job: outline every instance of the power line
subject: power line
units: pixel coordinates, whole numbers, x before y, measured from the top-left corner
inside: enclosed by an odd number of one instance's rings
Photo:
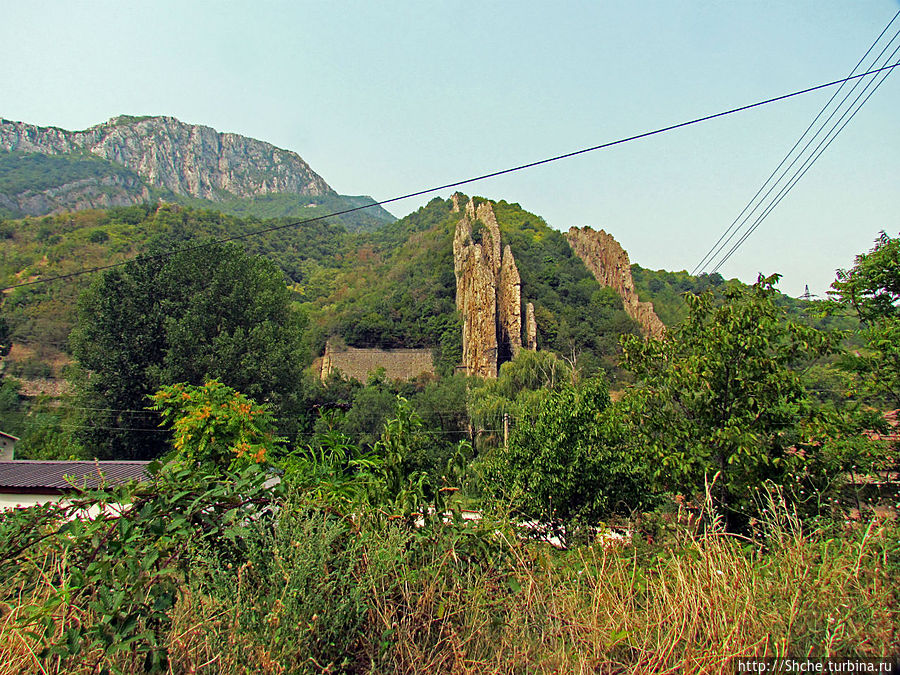
[[[528,163],[416,191],[368,204],[337,211],[333,213],[284,224],[263,228],[249,232],[213,240],[191,246],[143,256],[146,261],[166,257],[182,252],[201,249],[215,245],[244,239],[275,231],[289,228],[396,202],[509,174],[657,135],[778,102],[892,69],[898,66],[899,62],[876,69],[828,82],[738,107],[660,128]],[[31,281],[5,287],[1,291],[68,279],[129,264],[130,260],[77,271],[70,273]]]
[[[860,93],[848,109],[828,132],[800,167],[791,177],[786,185],[782,187],[774,199],[749,227],[723,258],[721,258],[714,268],[713,273],[719,270],[737,250],[781,202],[803,177],[812,166],[816,162],[859,111],[883,83],[890,71],[887,71],[881,78],[875,86],[855,109],[852,108],[866,92],[871,85],[878,77],[872,79]],[[894,51],[892,58],[900,49],[900,44]]]
[[[842,83],[780,162],[771,173],[754,195],[693,270],[692,276],[713,260],[729,243],[743,226],[761,206],[790,170],[803,155],[812,143],[861,83],[862,79],[857,79],[853,86],[809,140],[798,155],[772,184],[772,180],[835,100],[847,82]],[[875,48],[900,15],[899,10],[891,19],[850,72],[851,77]],[[900,33],[899,31],[885,46],[868,67],[870,69],[878,62]],[[771,185],[755,206],[752,206],[771,182]],[[896,55],[896,51],[881,64],[885,65]],[[876,78],[873,77],[866,86],[865,91]],[[821,142],[812,152],[812,155],[821,147]],[[860,99],[859,95],[850,108]],[[722,260],[716,270],[722,265]]]

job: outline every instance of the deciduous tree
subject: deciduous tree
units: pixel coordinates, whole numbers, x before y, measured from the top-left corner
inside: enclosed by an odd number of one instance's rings
[[[71,338],[75,355],[87,375],[81,388],[84,404],[91,414],[86,417],[82,439],[86,448],[100,457],[131,458],[156,457],[167,450],[167,435],[157,430],[158,414],[145,411],[149,395],[165,385],[177,382],[199,385],[214,378],[269,406],[282,422],[279,432],[292,437],[298,412],[301,359],[298,348],[301,325],[290,305],[289,294],[279,270],[265,258],[250,256],[237,246],[217,244],[190,248],[169,257],[144,256],[98,277],[80,300],[78,325]]]
[[[624,338],[625,362],[639,380],[627,398],[633,428],[655,460],[653,464],[657,488],[693,496],[702,492],[718,473],[713,494],[731,518],[750,507],[752,490],[767,478],[780,482],[801,459],[806,449],[812,451],[805,425],[813,418],[814,406],[792,365],[830,351],[830,338],[812,328],[789,321],[774,302],[776,276],[760,279],[752,288],[730,288],[723,304],[716,307],[711,292],[684,296],[689,312],[683,324],[661,339]]]

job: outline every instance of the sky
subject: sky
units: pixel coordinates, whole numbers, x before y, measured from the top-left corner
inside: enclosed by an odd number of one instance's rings
[[[604,143],[846,77],[900,7],[898,0],[562,1],[294,1],[157,0],[153,2],[34,0],[5,4],[0,25],[1,60],[0,117],[77,131],[119,115],[171,115],[187,122],[254,137],[298,153],[340,194],[368,194],[381,200]],[[833,93],[825,90],[659,135],[462,187],[463,193],[519,203],[558,229],[587,225],[610,232],[639,264],[647,268],[691,271],[742,210]],[[851,266],[855,255],[870,249],[880,230],[898,235],[900,73],[888,79],[791,192],[719,272],[752,283],[759,273],[780,273],[782,292],[824,294],[838,269]],[[400,218],[447,191],[390,204],[389,210]]]

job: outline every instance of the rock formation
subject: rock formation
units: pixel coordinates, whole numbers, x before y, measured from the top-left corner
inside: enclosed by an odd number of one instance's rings
[[[510,246],[506,245],[503,252],[497,289],[498,317],[498,365],[515,357],[522,348],[521,287],[521,280]]]
[[[463,320],[463,366],[468,374],[496,378],[499,365],[513,358],[522,348],[521,280],[510,246],[501,249],[500,230],[491,203],[469,200],[457,225],[453,244],[457,307]],[[461,204],[465,197],[457,193],[452,196],[453,212],[462,212]],[[534,323],[533,308],[531,306],[530,343],[536,345],[536,327]]]
[[[526,306],[525,331],[526,337],[524,347],[529,350],[535,351],[537,348],[537,327],[534,307],[533,303],[528,302]]]
[[[68,210],[78,210],[92,208],[98,209],[121,206],[127,206],[146,201],[151,197],[145,184],[135,175],[130,175],[126,172],[112,172],[108,175],[89,179],[74,180],[55,187],[43,190],[29,190],[15,194],[0,193],[0,206],[14,213],[21,213],[29,215],[40,215]]]
[[[308,196],[332,195],[337,194],[297,154],[254,139],[230,133],[220,133],[209,127],[184,123],[172,117],[140,117],[120,116],[86,130],[74,132],[0,119],[0,150],[56,155],[86,152],[130,169],[152,187],[167,189],[176,194],[217,201],[232,197],[246,197],[276,193],[287,193]]]
[[[566,236],[573,251],[584,263],[600,284],[614,289],[622,299],[625,311],[640,325],[645,335],[653,337],[661,337],[665,332],[665,326],[655,313],[652,303],[639,301],[631,273],[629,257],[627,253],[616,240],[602,229],[598,232],[589,227],[580,228],[572,227]]]

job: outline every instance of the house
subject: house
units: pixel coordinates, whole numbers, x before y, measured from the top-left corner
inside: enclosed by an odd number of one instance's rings
[[[8,461],[14,459],[14,449],[16,442],[21,439],[1,431],[0,432],[0,461]]]
[[[150,479],[146,469],[150,461],[69,461],[14,460],[0,462],[0,511],[19,506],[25,507],[64,499],[79,489],[94,489],[101,486],[116,486],[135,480],[140,481]]]

